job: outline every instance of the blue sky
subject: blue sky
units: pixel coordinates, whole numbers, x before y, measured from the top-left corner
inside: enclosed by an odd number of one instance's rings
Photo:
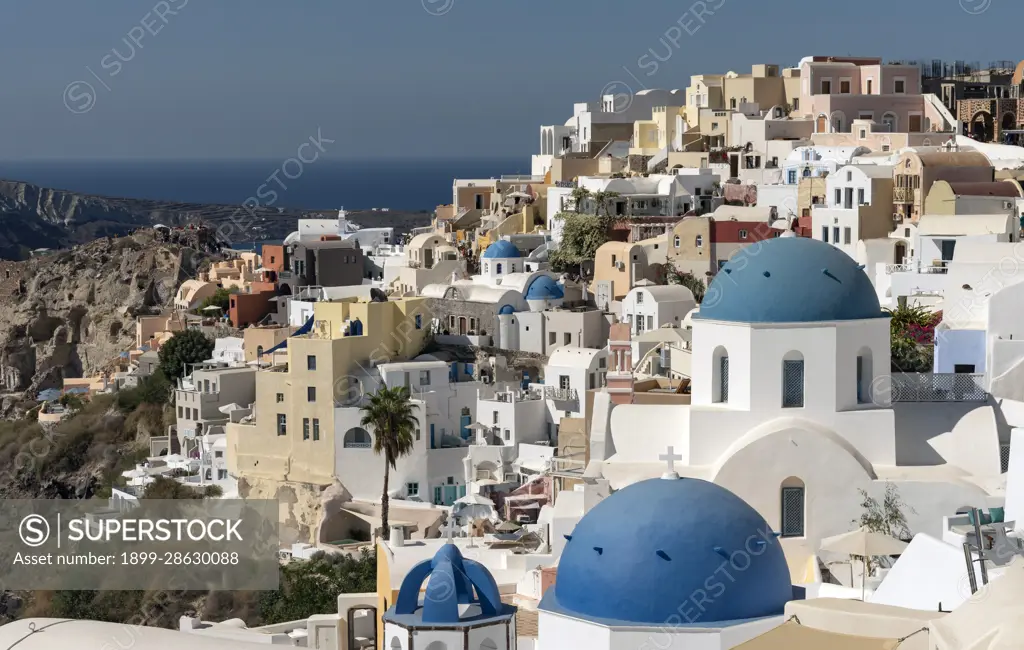
[[[1017,0],[861,0],[851,3],[817,0],[705,0],[712,13],[695,19],[692,0],[163,0],[7,0],[0,25],[0,116],[0,159],[105,158],[281,158],[318,132],[337,142],[328,154],[334,157],[520,157],[536,151],[539,125],[565,122],[574,101],[594,100],[611,81],[634,83],[625,67],[650,87],[685,87],[690,74],[747,70],[756,61],[790,66],[808,54],[989,61],[1023,56],[1010,29],[1024,22],[1024,3]],[[650,78],[636,63],[651,48],[667,59]]]

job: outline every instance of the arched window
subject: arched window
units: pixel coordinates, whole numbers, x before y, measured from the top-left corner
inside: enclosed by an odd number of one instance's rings
[[[804,406],[804,360],[801,353],[793,351],[786,354],[783,360],[782,395],[782,408],[800,408]]]
[[[781,489],[781,520],[780,525],[781,537],[805,537],[805,487],[803,481],[796,477],[789,477],[782,482]]]
[[[811,168],[806,166],[803,170],[802,176],[805,177],[810,177],[811,175]]]
[[[480,650],[497,650],[498,648],[497,644],[493,640],[489,639],[485,639],[479,646]]]
[[[713,362],[712,375],[713,379],[712,390],[712,402],[717,403],[728,403],[729,399],[729,358],[727,350],[723,347],[719,346],[713,353]]]
[[[394,636],[391,641],[390,648],[392,650],[402,650],[402,645],[401,641],[398,636]]]
[[[886,112],[882,117],[882,124],[886,126],[886,130],[889,132],[896,132],[898,127],[898,119],[895,113],[890,112]]]
[[[440,641],[435,641],[430,643],[430,644],[426,646],[425,650],[447,650],[447,645]]]
[[[483,266],[483,270],[485,274],[489,273],[489,263],[485,263]]]
[[[257,356],[260,357],[264,354],[264,348],[262,345],[258,345],[260,346],[257,346]]]
[[[368,432],[364,429],[359,427],[354,427],[346,432],[343,443],[345,448],[369,448],[372,444],[372,438]]]
[[[703,243],[703,240],[702,235],[696,235],[695,240],[695,245],[697,248],[701,248]]]
[[[873,380],[872,355],[870,348],[862,348],[856,359],[857,404],[866,404],[872,402],[871,388]]]
[[[496,272],[497,274],[501,274],[502,272],[502,263],[498,262],[500,263],[496,263]]]
[[[674,236],[674,247],[678,249],[679,248],[681,243],[681,239],[679,235]]]

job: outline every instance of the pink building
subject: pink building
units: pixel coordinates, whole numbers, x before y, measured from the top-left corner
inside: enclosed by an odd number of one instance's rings
[[[883,65],[878,58],[808,57],[800,61],[801,92],[799,115],[814,119],[814,134],[837,133],[851,133],[854,120],[869,120],[876,123],[875,131],[885,131],[893,133],[955,133],[955,119],[934,95],[922,95],[920,69],[911,65]]]

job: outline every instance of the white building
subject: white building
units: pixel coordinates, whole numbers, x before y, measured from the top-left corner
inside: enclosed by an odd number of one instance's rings
[[[585,414],[586,391],[597,389],[605,385],[607,370],[607,350],[563,346],[555,350],[550,356],[544,371],[544,395],[548,405],[550,422],[557,426],[562,417],[581,417]]]
[[[638,285],[630,290],[621,303],[621,321],[630,324],[632,331],[636,334],[666,326],[679,327],[686,315],[698,305],[691,291],[682,285]]]
[[[857,244],[861,239],[885,238],[892,231],[892,167],[884,165],[845,165],[826,177],[826,205],[812,207],[812,236],[841,249],[852,258],[857,260]]]

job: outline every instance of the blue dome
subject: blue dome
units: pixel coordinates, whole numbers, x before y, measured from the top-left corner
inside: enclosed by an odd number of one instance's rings
[[[464,559],[456,546],[450,543],[442,545],[431,560],[421,562],[412,568],[404,579],[394,606],[385,616],[389,617],[421,614],[422,622],[446,625],[454,625],[476,620],[514,614],[515,609],[502,603],[497,585],[493,577],[484,566],[474,561]],[[463,605],[476,605],[478,609],[465,610],[473,613],[466,618],[461,612]],[[422,605],[418,602],[424,578],[428,580]]]
[[[502,306],[498,313],[501,315],[509,315],[515,313],[515,308],[511,305],[507,304]]]
[[[555,585],[546,595],[540,607],[592,619],[661,626],[695,623],[703,625],[783,614],[785,604],[793,598],[793,590],[783,549],[766,522],[751,506],[725,488],[701,479],[650,479],[622,489],[598,504],[577,524],[560,558]]]
[[[841,250],[818,240],[801,237],[776,238],[753,244],[737,253],[717,274],[707,290],[696,318],[724,321],[779,323],[839,321],[879,318],[884,316],[875,291],[868,277],[857,263]]]
[[[523,257],[518,249],[510,242],[506,240],[499,240],[488,246],[482,256],[483,258],[492,259],[496,258],[500,259],[515,258]]]
[[[526,300],[547,300],[562,299],[564,296],[564,290],[551,277],[542,275],[533,280],[528,287],[525,296]]]

